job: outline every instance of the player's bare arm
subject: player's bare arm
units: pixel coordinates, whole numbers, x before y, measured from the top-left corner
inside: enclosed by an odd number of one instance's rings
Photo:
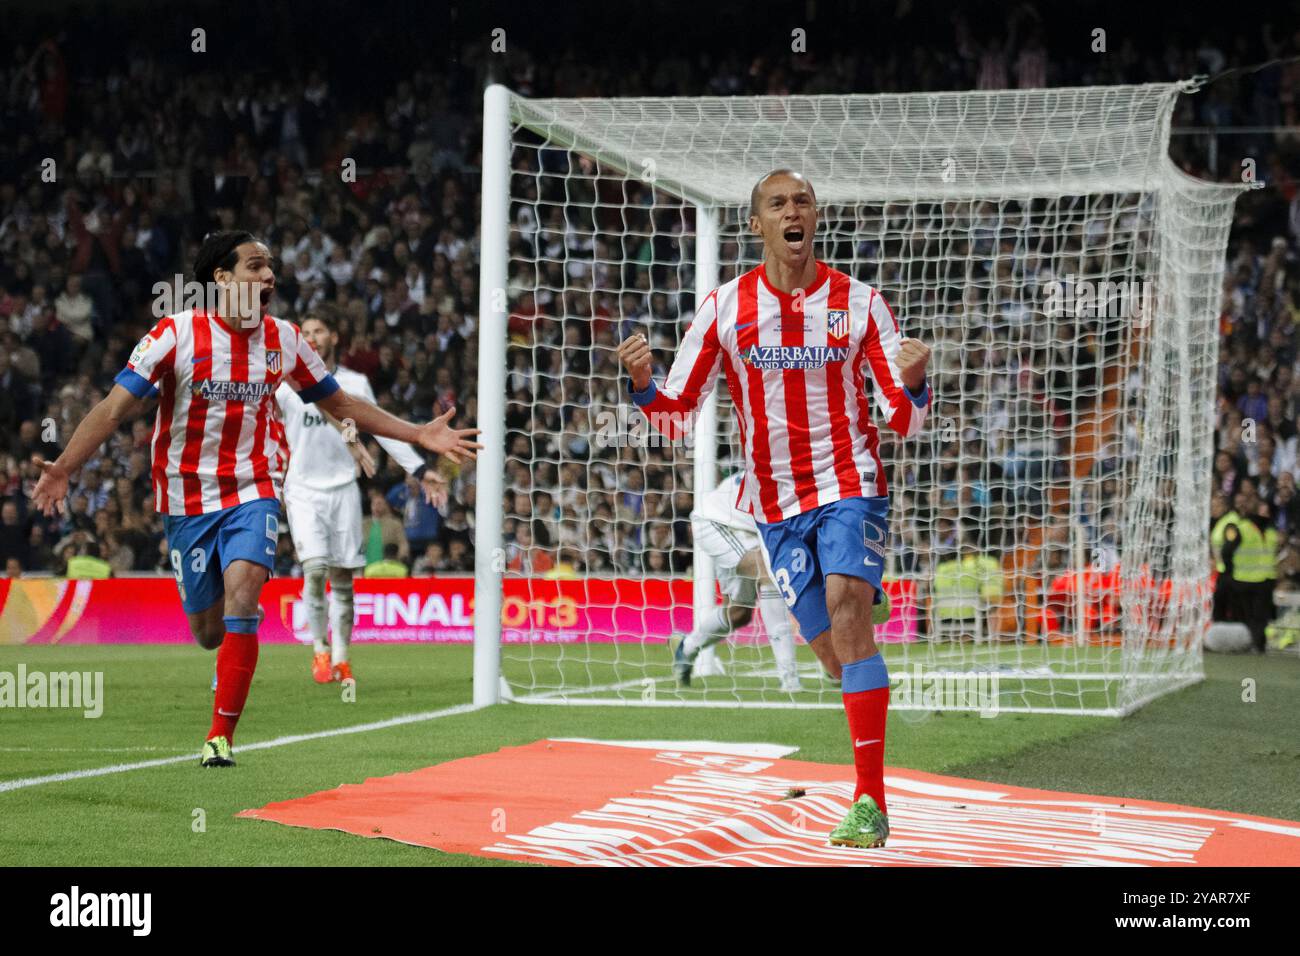
[[[107,439],[113,435],[121,425],[142,414],[153,399],[138,398],[120,384],[115,384],[107,396],[94,407],[76,428],[62,453],[53,463],[35,455],[32,460],[43,472],[34,490],[34,504],[47,518],[65,510],[64,500],[68,491],[69,476],[83,465]]]
[[[453,428],[450,422],[455,413],[454,407],[424,425],[416,425],[398,418],[369,402],[340,390],[317,402],[318,407],[340,419],[351,419],[359,429],[368,433],[413,444],[442,455],[457,463],[476,457],[476,451],[484,446],[472,439],[480,433],[478,428],[462,429]]]

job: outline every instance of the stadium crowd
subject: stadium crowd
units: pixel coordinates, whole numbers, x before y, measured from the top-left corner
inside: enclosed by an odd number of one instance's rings
[[[89,64],[57,37],[0,51],[0,485],[0,560],[6,573],[63,573],[72,556],[98,556],[117,573],[171,572],[149,477],[150,421],[136,420],[75,477],[67,514],[47,520],[30,508],[35,454],[50,456],[111,384],[132,346],[154,322],[155,284],[187,273],[199,241],[212,228],[246,228],[266,238],[279,262],[272,313],[296,321],[316,312],[338,324],[342,363],[369,376],[381,406],[422,421],[455,404],[460,425],[476,421],[480,90],[489,76],[535,96],[726,95],[1025,87],[1166,80],[1300,54],[1300,38],[1245,20],[1215,38],[1170,39],[1156,56],[1117,36],[1113,55],[1092,58],[1049,55],[1050,30],[1026,7],[998,34],[980,35],[958,16],[951,43],[883,55],[720,55],[680,45],[663,58],[575,49],[492,53],[486,38],[468,45],[456,61],[385,73],[383,94],[363,102],[345,88],[349,69],[333,61],[287,74],[229,76],[130,47]],[[602,188],[587,159],[544,176],[545,155],[516,166],[509,304],[506,561],[510,571],[534,573],[679,573],[690,569],[690,459],[600,441],[601,414],[622,402],[613,345],[631,327],[649,327],[666,361],[693,306],[689,211],[645,185],[635,183],[586,228],[546,200],[558,181],[573,203]],[[1205,134],[1174,137],[1174,155],[1187,171],[1208,178],[1235,178],[1237,156],[1256,156],[1266,188],[1244,195],[1237,205],[1223,297],[1213,512],[1264,508],[1280,536],[1279,572],[1300,584],[1300,503],[1295,488],[1300,387],[1293,331],[1300,314],[1299,140],[1268,132],[1216,138],[1222,156],[1209,168]],[[1068,344],[1039,343],[1038,361],[1001,353],[991,341],[983,379],[969,384],[992,399],[972,408],[940,396],[931,442],[973,442],[970,458],[990,462],[921,476],[930,500],[906,502],[902,571],[968,548],[999,553],[1016,543],[978,530],[1014,524],[997,518],[1025,508],[1053,521],[1049,484],[1078,396],[1095,387],[1041,357]],[[363,482],[374,561],[391,545],[415,575],[473,570],[474,470],[441,463],[451,485],[449,505],[434,512],[398,466],[372,445],[380,471]],[[1296,127],[1300,63],[1224,79],[1179,104],[1175,126]],[[1114,483],[1100,472],[1091,545],[1096,561],[1115,546]],[[742,238],[723,247],[724,279],[754,254]],[[292,543],[284,535],[276,572],[296,572]],[[959,282],[954,310],[994,306],[964,297]],[[887,286],[902,277],[885,267],[866,276]],[[1073,330],[1093,350],[1114,344]],[[355,182],[340,177],[345,158],[356,162]],[[1062,539],[1053,566],[1068,561]]]

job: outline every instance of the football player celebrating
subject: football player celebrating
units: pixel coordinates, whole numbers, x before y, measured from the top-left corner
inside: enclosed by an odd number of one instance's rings
[[[264,312],[276,284],[268,245],[245,231],[224,231],[207,235],[196,256],[194,279],[208,290],[216,308],[191,309],[163,317],[135,347],[109,394],[80,422],[57,461],[36,460],[42,471],[33,500],[47,516],[64,509],[70,474],[80,468],[121,425],[143,412],[154,398],[158,403],[152,441],[152,470],[156,510],[162,514],[171,560],[192,635],[205,649],[217,649],[218,680],[211,725],[200,756],[202,767],[231,767],[233,733],[245,706],[258,655],[259,596],[274,564],[284,457],[274,393],[282,382],[341,421],[350,418],[360,430],[418,445],[456,460],[475,457],[477,429],[453,429],[451,409],[425,425],[409,424],[342,390],[294,325]]]
[[[767,563],[804,636],[828,673],[841,679],[857,777],[854,803],[829,838],[832,845],[883,847],[889,833],[883,774],[889,676],[873,637],[873,606],[884,601],[882,582],[889,502],[871,401],[893,431],[907,438],[921,430],[932,397],[925,376],[930,350],[920,341],[903,337],[892,312],[878,290],[817,260],[812,253],[819,213],[812,183],[795,170],[777,169],[763,176],[751,191],[750,229],[763,240],[763,263],[706,295],[687,330],[662,389],[653,382],[652,354],[644,335],[633,335],[619,345],[620,358],[630,375],[632,397],[657,429],[676,439],[689,426],[688,418],[724,370],[737,414],[747,464],[739,501],[755,518]]]

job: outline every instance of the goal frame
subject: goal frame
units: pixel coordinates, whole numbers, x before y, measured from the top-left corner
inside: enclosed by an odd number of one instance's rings
[[[650,701],[513,696],[501,671],[501,617],[505,563],[502,545],[503,511],[498,505],[504,492],[505,457],[505,391],[509,255],[512,161],[512,124],[530,125],[513,114],[512,99],[523,99],[501,84],[492,84],[484,91],[480,257],[478,422],[484,447],[478,456],[475,543],[475,584],[473,702],[480,707],[511,699],[534,703],[716,707],[787,707],[795,705],[762,701]],[[723,201],[671,176],[659,176],[654,187],[692,204],[695,216],[695,291],[697,303],[718,285],[722,211],[735,201]],[[697,499],[711,489],[717,478],[715,454],[718,435],[717,389],[699,407],[695,418],[693,492]],[[1124,716],[1162,695],[1203,680],[1199,638],[1195,641],[1196,669],[1175,682],[1167,682],[1148,692],[1140,687],[1118,706],[1104,708],[1036,707],[1001,707],[1001,711],[1082,715]],[[552,126],[545,131],[553,145],[583,153],[604,167],[634,178],[640,175],[628,157],[602,149],[598,143],[585,141],[578,130],[559,130]],[[695,548],[692,601],[696,619],[715,604],[715,577],[710,556]],[[983,196],[979,191],[937,190],[934,199]],[[1071,554],[1082,553],[1081,529],[1071,520]],[[1080,494],[1077,469],[1069,468],[1069,502]],[[1189,81],[1178,84],[1149,84],[1194,93],[1196,85]],[[1075,592],[1076,612],[1082,617],[1082,588]],[[839,704],[801,702],[800,707],[833,707]],[[1167,156],[1168,119],[1166,115],[1163,145]],[[1024,195],[1033,196],[1034,185],[1026,185]],[[1017,196],[1014,186],[1001,196]],[[988,94],[955,92],[974,97]]]

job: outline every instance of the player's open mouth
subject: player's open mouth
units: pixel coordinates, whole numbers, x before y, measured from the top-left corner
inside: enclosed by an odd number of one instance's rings
[[[798,252],[802,250],[804,242],[804,230],[800,227],[792,227],[787,229],[783,233],[783,237],[792,251]]]
[[[262,287],[260,290],[260,303],[263,308],[268,307],[273,294],[273,288],[269,287]]]

